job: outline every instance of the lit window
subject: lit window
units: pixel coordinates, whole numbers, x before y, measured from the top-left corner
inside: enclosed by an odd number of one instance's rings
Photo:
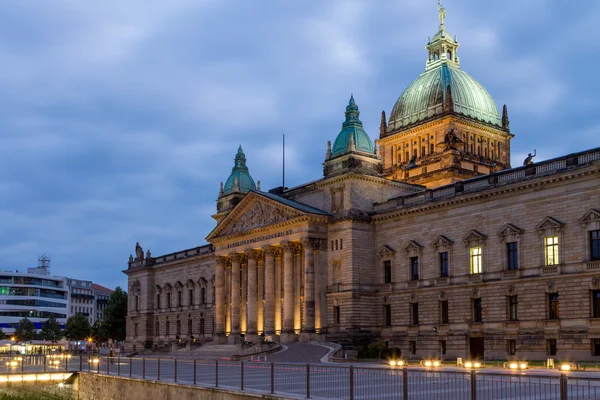
[[[550,266],[559,264],[559,257],[558,240],[557,236],[544,237],[545,253],[545,265]]]
[[[482,273],[482,251],[481,247],[471,247],[470,250],[470,270],[471,274],[477,274]]]
[[[559,294],[557,293],[550,293],[552,294],[548,294],[548,318],[551,319],[559,319]]]

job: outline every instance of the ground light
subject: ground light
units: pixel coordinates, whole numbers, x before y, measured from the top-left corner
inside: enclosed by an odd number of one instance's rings
[[[470,369],[477,369],[482,367],[484,365],[479,361],[467,361],[464,363],[464,367]]]
[[[441,366],[441,362],[438,360],[424,360],[419,364],[423,367],[428,367],[428,368],[432,367],[436,368]]]
[[[389,362],[389,366],[394,367],[402,367],[406,365],[406,362],[403,360],[390,360]]]
[[[571,370],[571,365],[567,363],[563,363],[562,365],[561,363],[560,370],[563,371],[567,372]]]

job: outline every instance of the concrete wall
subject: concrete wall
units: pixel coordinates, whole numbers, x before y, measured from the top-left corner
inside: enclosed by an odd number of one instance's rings
[[[74,384],[74,392],[78,400],[146,400],[150,399],[173,400],[196,400],[200,399],[223,400],[263,399],[283,399],[283,397],[272,395],[262,395],[238,392],[215,388],[206,388],[169,383],[121,377],[110,377],[87,373],[79,373]]]

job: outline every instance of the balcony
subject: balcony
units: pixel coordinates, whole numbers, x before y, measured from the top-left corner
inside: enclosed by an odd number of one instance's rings
[[[560,274],[560,266],[558,265],[553,265],[551,266],[541,266],[540,269],[540,274],[543,275],[555,275]]]
[[[449,277],[439,277],[435,279],[435,285],[437,286],[441,286],[448,285],[449,283]]]
[[[596,260],[592,261],[589,261],[585,263],[585,270],[588,271],[593,271],[600,270],[600,260]]]
[[[406,281],[406,288],[408,289],[412,289],[420,287],[420,282],[421,281],[417,280]]]
[[[505,270],[504,269],[502,278],[505,279],[512,279],[520,277],[520,272],[518,269],[514,269],[512,270]]]

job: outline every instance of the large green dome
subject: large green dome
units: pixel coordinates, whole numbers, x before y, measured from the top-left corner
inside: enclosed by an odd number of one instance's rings
[[[465,116],[494,125],[502,127],[501,119],[495,101],[483,86],[467,73],[458,68],[441,62],[438,66],[423,73],[408,87],[396,102],[391,114],[389,124],[391,129],[399,129],[443,113],[447,94],[450,87],[454,113]]]
[[[338,135],[335,141],[331,152],[331,156],[336,156],[345,153],[349,150],[350,140],[351,136],[354,143],[355,149],[353,150],[370,153],[374,153],[373,143],[365,131],[362,123],[359,118],[359,110],[352,95],[351,97],[345,113],[346,118],[342,125],[342,129]]]
[[[252,177],[250,176],[249,171],[246,165],[246,158],[241,146],[240,146],[235,158],[235,163],[231,173],[223,188],[223,195],[225,195],[236,192],[245,193],[251,190],[256,190],[256,186]]]

